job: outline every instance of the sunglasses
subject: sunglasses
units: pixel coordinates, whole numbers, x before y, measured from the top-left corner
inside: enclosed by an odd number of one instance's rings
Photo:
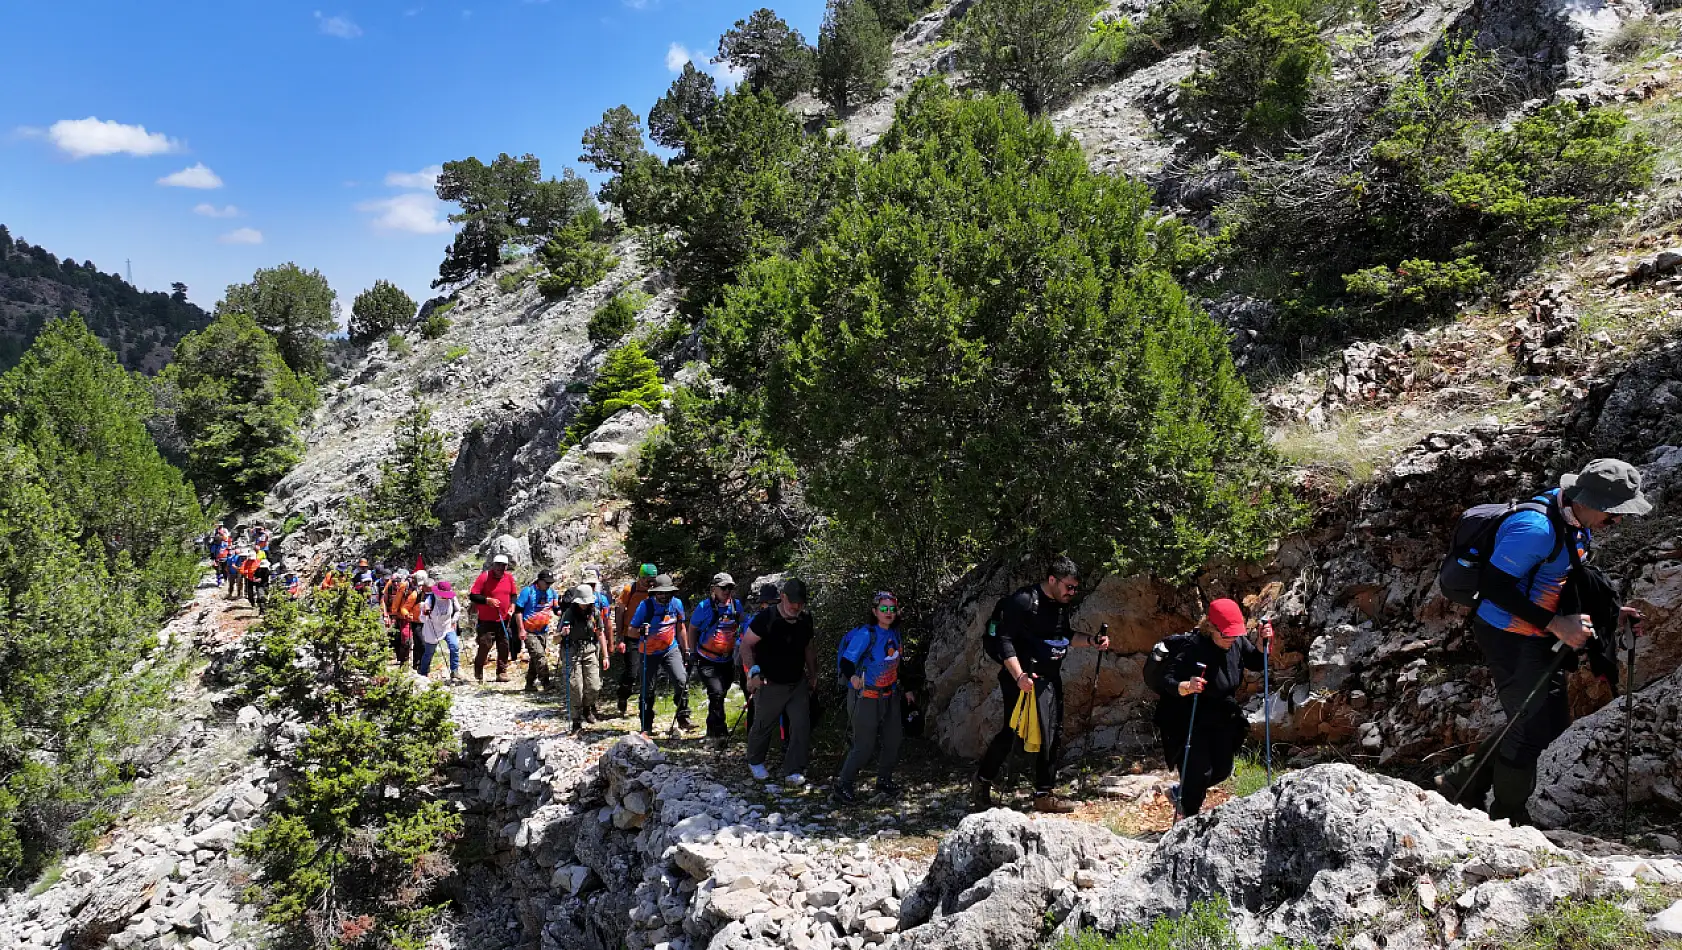
[[[899,608],[893,605],[878,605],[875,607],[875,611],[891,614],[897,613]]]

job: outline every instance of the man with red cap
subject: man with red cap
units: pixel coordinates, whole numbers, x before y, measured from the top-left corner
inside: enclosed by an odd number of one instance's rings
[[[1171,790],[1178,816],[1188,817],[1199,813],[1208,789],[1231,776],[1235,752],[1243,745],[1249,725],[1235,697],[1246,670],[1259,673],[1263,670],[1265,650],[1271,647],[1271,626],[1262,627],[1263,647],[1259,648],[1246,637],[1246,621],[1237,602],[1222,597],[1210,603],[1206,615],[1196,629],[1167,638],[1155,645],[1143,669],[1146,682],[1160,697],[1154,719],[1162,739],[1168,765],[1181,770],[1182,782]],[[1187,753],[1188,728],[1192,739]],[[1194,697],[1196,720],[1193,724]]]

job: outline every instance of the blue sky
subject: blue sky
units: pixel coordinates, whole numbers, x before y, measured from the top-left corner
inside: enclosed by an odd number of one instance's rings
[[[443,220],[451,209],[432,198],[428,172],[445,160],[532,152],[551,176],[578,162],[581,132],[622,101],[643,117],[690,55],[706,69],[720,33],[756,8],[751,0],[481,0],[309,3],[8,0],[0,4],[1,86],[9,91],[0,107],[0,219],[17,237],[118,273],[131,258],[135,284],[158,291],[183,280],[193,300],[209,309],[230,282],[247,280],[255,269],[291,260],[327,275],[347,315],[354,296],[380,278],[391,279],[422,301],[452,235]],[[814,42],[823,11],[823,0],[800,0],[773,7]]]

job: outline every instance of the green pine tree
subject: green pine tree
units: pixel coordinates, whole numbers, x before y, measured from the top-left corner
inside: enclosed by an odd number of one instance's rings
[[[876,98],[886,87],[891,50],[888,37],[878,20],[873,7],[867,0],[831,0],[819,38],[816,61],[816,77],[818,96],[839,112],[844,112],[853,105]]]
[[[336,294],[318,270],[305,271],[292,262],[280,266],[256,271],[250,283],[230,285],[214,310],[217,317],[232,313],[243,313],[252,317],[258,325],[274,335],[282,357],[297,376],[326,379],[324,356],[326,335],[336,331],[338,324]]]
[[[652,412],[658,412],[665,396],[658,366],[636,342],[628,342],[609,353],[596,380],[589,389],[586,401],[567,430],[567,444],[576,444],[608,418],[626,407],[639,406]]]
[[[376,280],[373,286],[356,297],[352,309],[352,316],[347,328],[349,339],[354,343],[364,346],[389,334],[414,319],[418,308],[413,299],[393,283],[385,280]]]
[[[449,484],[450,468],[442,433],[431,426],[432,408],[416,396],[412,408],[397,422],[395,446],[390,456],[379,464],[380,478],[369,497],[367,514],[372,527],[392,552],[407,557],[417,553],[425,536],[441,523],[433,510]]]

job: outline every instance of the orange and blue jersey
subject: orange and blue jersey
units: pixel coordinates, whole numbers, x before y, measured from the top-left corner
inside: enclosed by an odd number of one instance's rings
[[[713,662],[728,663],[734,655],[741,625],[743,621],[743,607],[739,600],[731,599],[721,606],[708,596],[697,606],[691,618],[691,625],[695,633],[696,651],[703,658]]]
[[[674,596],[667,603],[657,619],[655,614],[662,606],[651,596],[640,603],[631,622],[632,629],[637,630],[646,625],[650,629],[642,641],[641,652],[645,655],[662,654],[672,647],[675,641],[678,625],[685,620],[684,608],[680,599]]]
[[[1563,543],[1551,558],[1556,544],[1555,524],[1547,514],[1520,509],[1506,518],[1498,529],[1493,550],[1488,561],[1490,565],[1518,579],[1520,590],[1533,604],[1556,613],[1572,562],[1572,552]],[[1498,629],[1528,636],[1542,636],[1546,631],[1483,599],[1475,616]],[[1565,543],[1576,545],[1578,559],[1586,558],[1592,539],[1588,529],[1568,526],[1561,520],[1559,526],[1571,532]],[[1556,489],[1536,498],[1557,507]]]
[[[861,694],[868,697],[890,694],[897,684],[902,645],[899,632],[895,629],[884,628],[874,624],[854,628],[844,636],[838,652],[840,657],[853,663],[864,684]]]

